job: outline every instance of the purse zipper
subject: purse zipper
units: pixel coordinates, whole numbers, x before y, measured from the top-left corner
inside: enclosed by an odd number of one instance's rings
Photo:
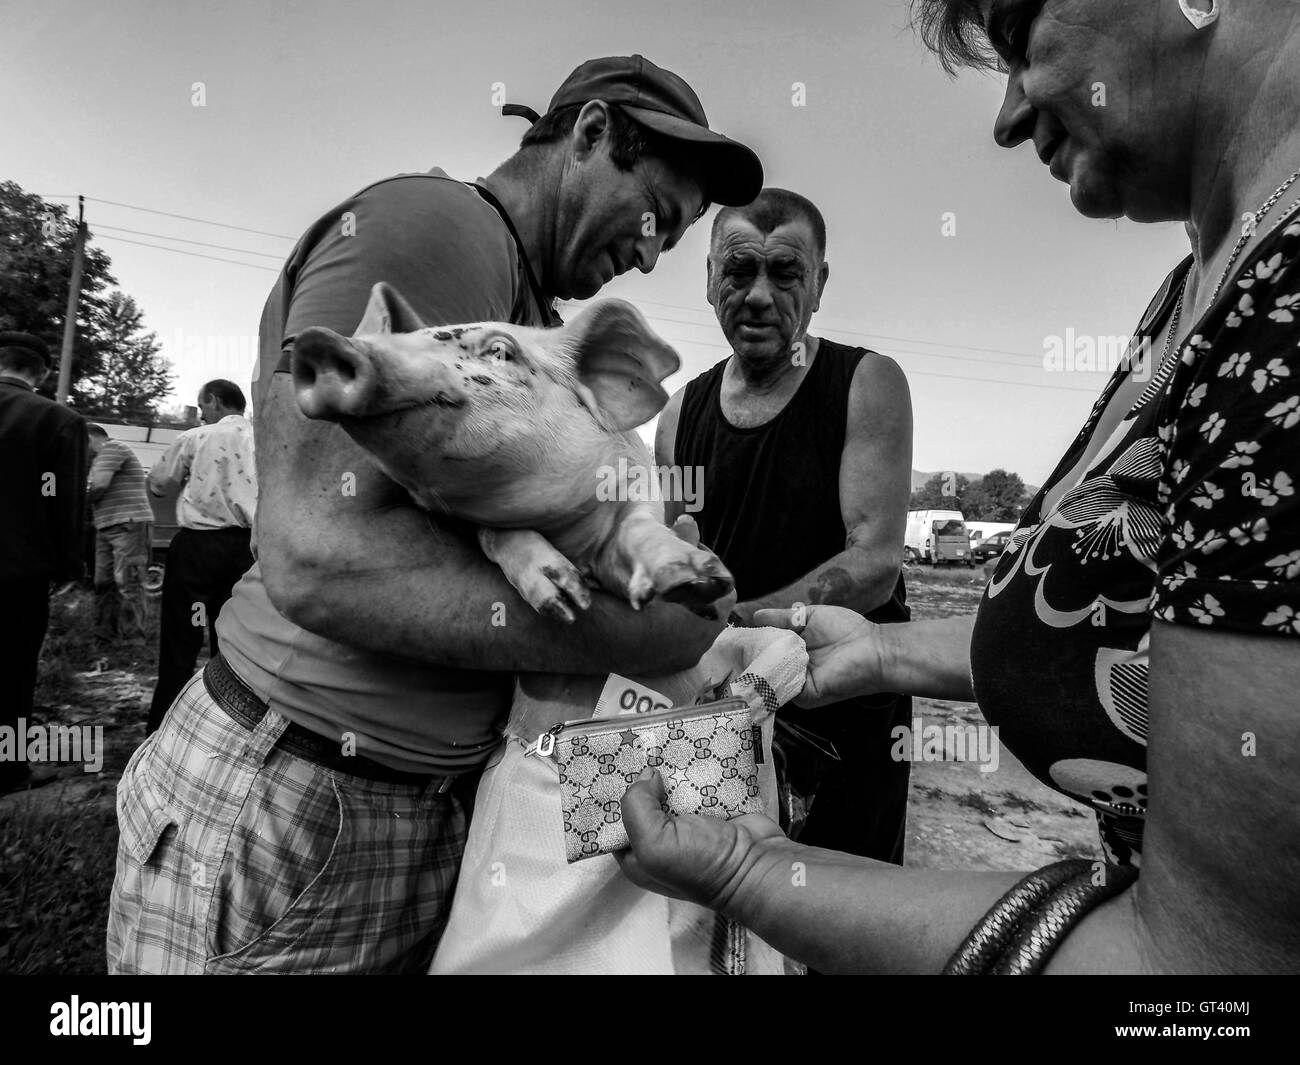
[[[748,702],[735,696],[682,709],[672,709],[637,715],[621,715],[613,718],[591,719],[576,719],[557,723],[539,735],[538,739],[525,751],[525,758],[536,754],[546,758],[554,753],[556,739],[561,731],[572,728],[581,730],[581,726],[594,726],[586,731],[593,734],[602,731],[625,731],[631,721],[641,724],[654,721],[667,721],[714,715],[748,708]]]

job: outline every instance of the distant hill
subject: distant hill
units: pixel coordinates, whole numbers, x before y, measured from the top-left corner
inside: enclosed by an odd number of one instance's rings
[[[924,486],[925,483],[939,471],[920,471],[911,469],[911,490],[915,491]],[[955,471],[972,482],[982,478],[985,474],[963,471]],[[1039,490],[1039,486],[1026,484],[1026,489],[1031,500]]]

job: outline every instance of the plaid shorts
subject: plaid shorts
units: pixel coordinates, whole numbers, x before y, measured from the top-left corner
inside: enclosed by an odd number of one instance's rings
[[[199,673],[184,687],[159,729],[132,755],[116,792],[120,837],[107,934],[109,973],[423,973],[427,970],[447,919],[464,843],[475,774],[440,795],[437,778],[427,785],[381,783],[326,769],[274,747],[289,722],[271,709],[251,732],[230,718],[210,696]]]

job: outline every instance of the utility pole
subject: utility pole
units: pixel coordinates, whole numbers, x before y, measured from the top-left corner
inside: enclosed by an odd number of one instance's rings
[[[56,396],[57,403],[66,403],[70,389],[73,345],[75,339],[77,316],[82,278],[86,229],[84,221],[84,196],[78,195],[78,219],[63,336]]]

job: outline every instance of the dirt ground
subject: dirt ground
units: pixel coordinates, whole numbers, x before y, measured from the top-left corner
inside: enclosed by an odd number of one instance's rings
[[[41,787],[0,797],[0,973],[103,973],[104,929],[116,847],[115,786],[127,761],[144,736],[144,724],[154,681],[155,636],[122,643],[106,651],[97,650],[90,639],[90,594],[73,590],[54,600],[32,722],[103,726],[104,766],[94,774],[72,765],[44,771],[50,780]],[[1004,748],[996,772],[983,773],[975,762],[922,761],[912,764],[907,865],[927,868],[1032,869],[1063,857],[1094,856],[1097,850],[1095,820],[1083,807],[1036,782]],[[973,611],[984,583],[978,571],[933,571],[914,566],[908,569],[909,601],[918,620]],[[982,722],[974,704],[917,700],[913,712],[926,725],[968,725]]]
[[[0,974],[104,973],[104,932],[117,843],[115,787],[127,760],[144,737],[145,720],[155,678],[157,622],[151,619],[148,635],[101,649],[92,640],[93,598],[86,590],[71,590],[52,598],[50,627],[43,648],[34,710],[27,723],[103,727],[103,762],[98,772],[85,772],[81,765],[35,766],[41,786],[0,797]]]
[[[1095,817],[1087,808],[1038,782],[1005,747],[1001,747],[996,771],[985,772],[973,761],[919,761],[912,764],[906,865],[927,868],[965,868],[1027,871],[1065,858],[1100,857]],[[985,582],[979,570],[907,568],[908,599],[915,619],[941,618],[975,611]],[[976,704],[913,699],[914,720],[919,717],[926,726],[964,726],[984,723]]]

